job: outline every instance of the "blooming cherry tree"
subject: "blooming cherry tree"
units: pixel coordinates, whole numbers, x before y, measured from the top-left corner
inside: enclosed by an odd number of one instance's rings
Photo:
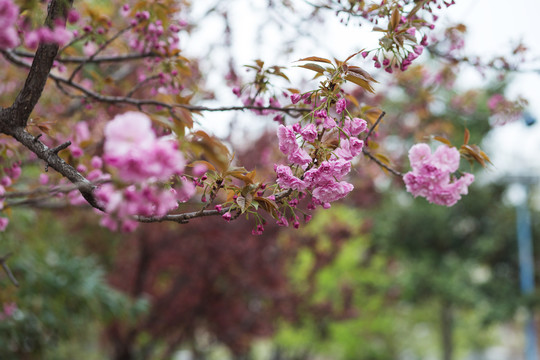
[[[332,9],[346,18],[358,17],[370,22],[381,36],[378,48],[360,50],[343,61],[311,56],[297,61],[298,66],[315,74],[317,85],[310,89],[288,88],[284,91],[273,84],[276,79],[290,81],[284,67],[268,65],[259,59],[247,67],[254,80],[242,81],[233,70],[226,78],[241,103],[212,108],[197,104],[207,91],[197,62],[182,55],[181,35],[188,36],[192,25],[182,19],[189,4],[184,1],[109,3],[107,7],[79,2],[52,0],[42,4],[23,5],[12,0],[0,0],[0,50],[3,65],[16,69],[1,78],[6,85],[0,110],[1,181],[0,186],[0,230],[5,230],[9,220],[7,208],[22,203],[43,206],[64,201],[74,206],[91,206],[101,217],[101,224],[113,230],[133,231],[139,223],[170,221],[182,223],[198,217],[221,216],[228,222],[245,215],[254,219],[254,234],[261,234],[267,220],[262,214],[267,213],[280,224],[298,227],[302,218],[307,222],[316,206],[327,208],[353,191],[352,168],[365,166],[360,159],[364,158],[403,180],[408,191],[435,204],[453,206],[465,193],[475,177],[459,171],[459,156],[484,164],[490,160],[479,148],[466,143],[458,150],[449,143],[441,146],[432,154],[427,144],[414,145],[409,152],[412,171],[404,175],[394,167],[385,155],[376,151],[380,129],[385,112],[359,99],[375,92],[373,86],[377,81],[369,72],[353,63],[372,58],[374,68],[383,68],[389,73],[407,71],[430,44],[430,34],[441,8],[452,5],[453,1],[385,1],[369,6],[362,2],[350,2],[351,7],[332,1],[312,6]],[[207,112],[251,110],[253,117],[270,115],[277,123],[277,145],[282,157],[273,164],[273,178],[259,178],[256,172],[236,163],[230,145],[194,126],[197,117]],[[40,163],[44,171],[37,179],[17,183],[26,164]],[[455,46],[443,55],[455,56]],[[495,99],[491,108],[501,107],[501,102]]]

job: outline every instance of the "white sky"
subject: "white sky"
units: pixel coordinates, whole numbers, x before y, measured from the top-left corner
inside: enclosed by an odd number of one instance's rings
[[[296,42],[289,52],[283,52],[283,43],[298,30],[291,25],[295,16],[283,13],[283,29],[268,27],[261,39],[257,37],[257,26],[266,21],[270,15],[266,10],[267,1],[227,0],[226,5],[234,9],[230,13],[230,23],[232,24],[233,44],[238,70],[245,64],[252,63],[254,59],[262,59],[267,63],[288,66],[287,74],[295,81],[308,76],[306,70],[291,67],[300,58],[315,55],[319,56],[343,58],[363,48],[370,49],[376,47],[378,35],[370,31],[369,26],[361,27],[353,25],[345,26],[330,12],[325,13],[328,17],[324,27],[319,24],[303,29],[311,35],[312,39]],[[518,41],[522,40],[530,50],[528,57],[536,60],[530,67],[540,69],[540,43],[537,39],[538,17],[540,10],[540,1],[532,0],[457,0],[455,5],[442,11],[437,26],[440,27],[451,22],[464,22],[469,30],[466,42],[467,53],[473,55],[492,56],[508,53]],[[206,70],[207,74],[226,73],[227,53],[217,45],[209,49],[207,45],[223,34],[224,29],[220,17],[214,16],[199,23],[199,31],[192,37],[184,39],[184,47],[187,54],[211,58],[212,67]],[[515,75],[515,80],[508,89],[507,95],[511,100],[522,94],[530,102],[529,112],[540,120],[540,72],[526,72]],[[231,114],[215,113],[206,113],[204,120],[203,127],[219,136],[226,134]],[[239,104],[239,100],[231,94],[220,75],[207,77],[209,88],[223,88],[218,94],[218,100],[208,105],[220,105]],[[484,80],[473,70],[464,70],[459,83],[461,87],[478,87]],[[358,64],[375,74],[371,61],[358,58]],[[253,117],[248,114],[234,114],[244,123],[248,122],[253,123]],[[196,8],[201,5],[196,16],[213,1],[194,2]],[[303,7],[304,2],[300,0],[293,0],[295,6]]]

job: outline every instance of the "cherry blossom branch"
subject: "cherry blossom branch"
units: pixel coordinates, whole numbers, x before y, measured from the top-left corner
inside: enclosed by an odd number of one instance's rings
[[[211,216],[222,215],[230,211],[233,206],[224,207],[220,210],[215,209],[207,210],[202,209],[202,211],[200,210],[186,213],[176,214],[170,214],[162,216],[152,216],[148,217],[144,216],[135,216],[136,220],[143,223],[160,222],[168,221],[177,222],[181,224],[186,224],[190,220],[195,218]],[[290,190],[283,191],[275,195],[275,200],[278,201],[285,198],[291,194],[292,190],[288,189]],[[241,212],[240,213],[230,219],[232,220],[237,219]]]
[[[161,54],[152,52],[138,54],[138,53],[110,56],[105,56],[95,57],[91,59],[87,57],[65,56],[55,58],[56,62],[65,63],[107,63],[124,62],[138,60],[150,57],[164,57]],[[29,58],[35,58],[35,53],[19,50],[13,50],[12,53],[20,57]]]
[[[196,211],[187,213],[177,214],[170,214],[162,216],[152,216],[148,217],[142,216],[136,216],[136,220],[143,223],[170,221],[176,222],[182,224],[188,223],[190,219],[209,216],[222,215],[226,213],[232,208],[227,207],[220,210],[211,209],[213,210]]]
[[[0,109],[0,132],[13,137],[20,143],[26,147],[46,163],[47,168],[51,167],[57,171],[73,183],[90,205],[98,209],[103,210],[93,194],[95,186],[75,169],[58,156],[59,152],[67,147],[72,143],[68,142],[50,150],[39,138],[39,134],[36,138],[25,130],[30,115],[41,96],[43,91],[59,47],[56,43],[40,43],[31,66],[25,64],[30,70],[24,85],[11,107]],[[51,0],[48,6],[48,12],[45,24],[51,28],[57,19],[64,18],[73,1],[57,0]]]
[[[1,257],[0,258],[0,263],[4,271],[12,283],[17,287],[19,287],[19,283],[18,282],[11,271],[6,262],[12,255],[12,253],[9,253]]]
[[[103,207],[98,202],[93,193],[96,186],[88,180],[74,168],[59,157],[58,152],[70,145],[69,142],[52,149],[48,147],[36,137],[27,132],[23,127],[17,127],[12,129],[7,129],[4,133],[13,137],[20,143],[26,147],[40,158],[45,161],[46,166],[54,169],[74,184],[81,194],[90,205],[95,208],[103,211]]]
[[[197,112],[211,112],[234,111],[257,110],[259,111],[268,110],[278,111],[287,113],[304,112],[310,112],[312,109],[296,107],[255,106],[250,105],[244,106],[234,106],[212,107],[193,105],[174,103],[173,104],[155,100],[147,99],[138,99],[125,96],[113,96],[103,95],[86,88],[78,83],[69,80],[57,75],[50,73],[49,77],[59,83],[61,83],[80,91],[93,100],[100,102],[114,104],[126,104],[135,106],[140,109],[144,106],[157,106],[166,108],[172,110],[175,108],[183,108],[190,111]],[[15,52],[4,50],[0,52],[6,57],[4,58],[16,65],[29,68],[29,65],[15,56]]]

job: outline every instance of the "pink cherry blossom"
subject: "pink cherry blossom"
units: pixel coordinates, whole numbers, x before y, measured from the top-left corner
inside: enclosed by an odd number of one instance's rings
[[[12,27],[8,27],[1,30],[0,35],[0,49],[8,49],[16,47],[19,43],[19,41],[17,35],[17,31]]]
[[[12,48],[17,46],[19,42],[16,30],[14,26],[18,16],[19,12],[19,8],[14,4],[12,0],[0,0],[0,49],[7,49]]]
[[[151,120],[144,113],[130,111],[123,114],[118,115],[105,126],[105,134],[106,140],[104,146],[104,152],[110,156],[125,156],[130,152],[138,148],[149,148],[154,144],[156,136],[151,127]]]
[[[451,174],[458,169],[460,156],[458,150],[444,145],[439,146],[432,155],[431,150],[427,144],[416,144],[409,150],[409,159],[413,170],[405,174],[403,178],[407,191],[416,196],[425,197],[429,202],[440,205],[449,206],[453,205],[464,195],[468,193],[468,187],[474,180],[474,175],[465,172],[461,177],[456,178]]]
[[[327,129],[327,130],[335,128],[337,125],[336,121],[332,118],[327,116],[323,118],[323,122],[322,124],[323,128]]]
[[[277,182],[280,187],[284,189],[303,190],[306,188],[306,183],[302,180],[294,176],[290,167],[282,165],[278,165],[275,170],[277,175]]]
[[[340,199],[346,196],[349,192],[353,190],[353,185],[344,181],[338,182],[334,181],[330,181],[314,189],[312,193],[314,198],[322,203],[329,203]]]
[[[336,113],[341,114],[345,109],[347,105],[347,103],[346,99],[342,98],[343,99],[338,100],[335,106],[336,108]]]
[[[312,159],[307,152],[303,149],[299,147],[297,149],[288,155],[288,161],[294,164],[300,165],[303,166],[309,164],[312,160]]]
[[[317,139],[318,133],[314,124],[307,124],[300,132],[300,133],[304,140],[308,142],[313,142]]]
[[[347,117],[345,120],[343,130],[350,136],[357,136],[367,130],[367,123],[364,119],[358,118],[353,118],[352,120]]]
[[[296,140],[296,136],[292,127],[293,126],[288,126],[280,125],[277,130],[277,134],[279,142],[279,147],[280,151],[286,155],[290,154],[297,150],[299,146]]]
[[[432,156],[432,161],[437,164],[438,164],[438,168],[444,171],[447,171],[451,173],[456,171],[459,167],[460,157],[459,151],[457,149],[449,147],[445,145],[442,145],[437,148],[435,152]]]

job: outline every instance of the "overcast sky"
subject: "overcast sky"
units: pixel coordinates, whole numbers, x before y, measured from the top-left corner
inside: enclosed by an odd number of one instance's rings
[[[233,36],[233,45],[238,67],[250,63],[255,59],[261,59],[271,64],[294,65],[294,61],[302,57],[315,55],[320,56],[343,58],[362,48],[370,49],[377,46],[378,34],[371,32],[370,27],[344,26],[330,11],[325,26],[316,25],[303,29],[311,35],[311,39],[298,42],[287,52],[279,51],[289,35],[294,34],[297,29],[292,27],[294,22],[291,14],[283,14],[283,26],[282,31],[269,26],[260,38],[257,34],[257,26],[262,22],[267,22],[270,15],[265,10],[267,1],[228,0],[226,5],[234,9],[229,13]],[[447,23],[464,22],[469,29],[466,45],[467,53],[471,55],[496,56],[507,53],[521,40],[530,48],[528,59],[537,59],[527,67],[540,68],[540,43],[537,39],[538,35],[538,18],[535,14],[540,14],[540,0],[456,0],[456,5],[442,11],[437,27],[441,28]],[[199,31],[191,38],[185,39],[186,53],[212,59],[212,66],[206,73],[211,74],[217,70],[226,71],[226,52],[218,46],[214,46],[210,49],[202,45],[216,40],[216,34],[221,35],[224,30],[222,23],[217,15],[199,23]],[[507,95],[511,100],[522,94],[530,103],[529,111],[540,120],[540,72],[526,72],[515,75],[515,80],[509,88]],[[224,134],[230,115],[217,113],[205,114],[205,128],[219,135]],[[224,85],[223,79],[219,76],[209,76],[208,81],[211,88],[223,88],[219,95],[219,105],[239,102]],[[483,79],[473,70],[465,71],[459,83],[462,87],[477,87]],[[306,76],[305,70],[291,67],[286,74],[295,79]],[[199,16],[213,1],[193,2],[196,7],[200,6]],[[364,61],[366,69],[373,71],[371,62]],[[300,0],[294,0],[294,4],[301,7],[304,2]],[[245,117],[248,122],[249,114],[238,114],[240,118]]]

